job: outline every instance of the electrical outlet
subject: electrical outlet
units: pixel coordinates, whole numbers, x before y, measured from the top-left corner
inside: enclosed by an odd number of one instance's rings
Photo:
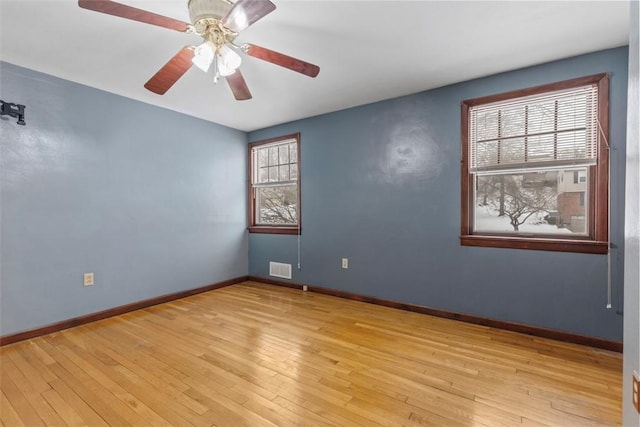
[[[308,291],[308,287],[307,285],[303,285],[302,288],[302,290],[306,292]]]
[[[94,273],[84,273],[84,285],[85,287],[94,285]]]
[[[348,269],[348,258],[342,258],[342,268],[344,269]]]
[[[640,414],[640,375],[636,372],[634,370],[633,374],[632,389],[632,399],[633,405]]]

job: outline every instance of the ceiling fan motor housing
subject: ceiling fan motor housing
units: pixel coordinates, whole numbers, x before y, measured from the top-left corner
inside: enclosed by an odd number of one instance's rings
[[[210,19],[218,20],[222,19],[233,5],[233,3],[227,0],[189,0],[188,7],[191,21],[194,26],[197,26],[198,22],[202,20],[212,20]]]

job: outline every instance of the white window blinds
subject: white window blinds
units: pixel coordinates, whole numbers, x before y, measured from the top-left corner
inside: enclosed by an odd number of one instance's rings
[[[597,85],[589,85],[576,88],[511,99],[487,104],[472,106],[469,111],[469,135],[470,171],[475,173],[484,171],[495,172],[519,169],[544,168],[568,165],[584,165],[595,164],[597,157],[597,106]]]

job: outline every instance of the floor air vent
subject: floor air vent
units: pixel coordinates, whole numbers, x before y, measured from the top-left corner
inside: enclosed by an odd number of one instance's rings
[[[269,275],[275,277],[290,279],[292,278],[292,273],[291,264],[280,263],[276,262],[269,262]]]

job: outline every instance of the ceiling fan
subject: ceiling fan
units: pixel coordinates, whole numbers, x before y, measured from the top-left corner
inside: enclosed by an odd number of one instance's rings
[[[188,8],[192,24],[109,0],[78,0],[78,5],[82,8],[183,32],[200,35],[205,41],[198,46],[185,46],[145,83],[145,88],[159,95],[166,93],[186,71],[194,65],[206,72],[213,65],[215,83],[221,76],[225,78],[237,100],[246,100],[252,97],[247,85],[239,69],[242,58],[238,53],[242,53],[283,67],[310,77],[316,77],[320,71],[318,66],[269,49],[248,43],[237,45],[233,42],[240,32],[274,10],[276,6],[269,0],[238,0],[234,3],[230,0],[188,0]]]

